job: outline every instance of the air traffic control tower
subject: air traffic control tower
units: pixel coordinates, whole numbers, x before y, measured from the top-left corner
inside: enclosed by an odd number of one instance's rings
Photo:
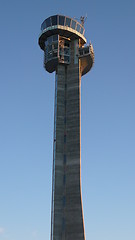
[[[55,72],[55,98],[54,121],[53,157],[52,189],[51,227],[51,240],[84,240],[85,238],[83,214],[81,188],[81,77],[90,71],[94,61],[94,54],[92,44],[86,45],[86,39],[84,36],[84,18],[81,18],[81,24],[73,18],[60,15],[56,15],[47,18],[41,25],[41,33],[39,37],[39,43],[40,47],[44,52],[44,68],[50,73]]]

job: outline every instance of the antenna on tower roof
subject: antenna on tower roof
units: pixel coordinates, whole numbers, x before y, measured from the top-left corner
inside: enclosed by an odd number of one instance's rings
[[[87,19],[87,13],[85,17],[83,16],[80,17],[81,24],[84,26],[84,24]]]
[[[80,21],[83,27],[84,25],[84,24],[87,19],[87,14],[86,12],[86,16],[82,16],[78,19],[79,18],[74,17],[74,19],[79,20],[80,20]]]

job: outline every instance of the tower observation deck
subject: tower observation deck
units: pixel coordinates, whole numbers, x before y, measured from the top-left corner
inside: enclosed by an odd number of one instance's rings
[[[81,188],[81,117],[80,107],[81,93],[81,76],[82,76],[89,72],[94,62],[94,53],[92,44],[86,45],[86,38],[83,36],[85,31],[84,26],[73,18],[61,15],[55,15],[47,18],[41,25],[41,33],[39,37],[39,46],[44,52],[44,68],[50,73],[55,72],[55,93],[54,126],[53,153],[52,191],[51,222],[51,240],[84,240],[85,238],[83,214]]]

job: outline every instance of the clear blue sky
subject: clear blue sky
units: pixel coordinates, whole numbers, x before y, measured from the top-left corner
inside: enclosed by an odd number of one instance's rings
[[[94,0],[77,1],[73,0],[64,1],[60,0],[54,1],[33,0],[13,1],[1,0],[0,13],[0,28],[1,32],[0,45],[0,240],[47,240],[50,236],[51,188],[52,161],[53,151],[53,126],[54,92],[54,74],[48,74],[43,68],[43,54],[38,45],[38,38],[42,21],[50,15],[59,13],[78,18],[87,13],[86,30],[85,35],[87,39],[93,43],[95,54],[95,64],[91,72],[82,78],[81,107],[82,114],[81,125],[82,186],[86,239],[99,240],[135,240],[135,2],[131,0],[108,1],[104,0],[100,1]]]

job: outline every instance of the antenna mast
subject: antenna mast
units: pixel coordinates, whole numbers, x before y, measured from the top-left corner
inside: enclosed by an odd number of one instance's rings
[[[84,24],[87,18],[87,13],[85,17],[83,16],[80,17],[81,24],[84,26]]]

